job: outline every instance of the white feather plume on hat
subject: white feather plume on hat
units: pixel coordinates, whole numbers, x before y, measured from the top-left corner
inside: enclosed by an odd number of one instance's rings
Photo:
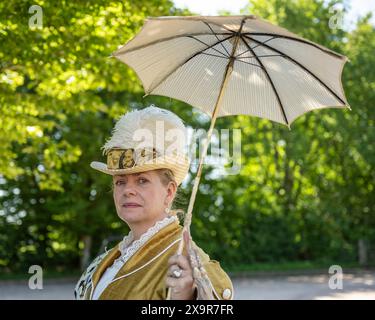
[[[102,148],[105,155],[111,148],[136,148],[140,142],[134,139],[134,133],[140,129],[146,129],[153,132],[154,136],[164,134],[170,129],[179,130],[184,136],[184,140],[186,137],[186,129],[181,119],[171,111],[159,108],[153,105],[152,105],[144,109],[131,111],[122,116],[117,122],[112,132],[112,136],[105,144]],[[162,121],[164,128],[163,132],[155,132],[157,129],[155,125],[157,121]],[[180,152],[184,152],[185,145],[185,141],[180,141],[179,150]],[[165,136],[160,137],[166,142]]]
[[[131,148],[137,149],[141,143],[143,147],[155,148],[164,156],[157,159],[153,164],[147,163],[136,166],[132,168],[120,169],[109,169],[105,163],[97,162],[92,162],[91,167],[95,169],[111,175],[133,173],[162,168],[167,168],[171,169],[175,176],[177,184],[181,183],[188,172],[189,168],[189,160],[186,154],[186,129],[182,121],[177,115],[170,111],[152,105],[144,109],[140,110],[131,111],[122,116],[116,123],[112,131],[112,135],[102,147],[104,155],[114,148],[127,149]],[[139,138],[143,135],[141,130],[147,130],[152,141],[145,139],[141,142]],[[174,150],[175,154],[166,154],[170,149]],[[178,133],[175,140],[173,133]],[[162,145],[158,145],[158,141],[162,143]],[[172,132],[172,136],[168,132]]]

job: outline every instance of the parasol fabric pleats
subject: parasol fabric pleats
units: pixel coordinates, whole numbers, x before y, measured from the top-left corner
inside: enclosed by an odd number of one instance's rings
[[[248,65],[243,66],[244,62],[235,61],[234,65],[234,69],[231,75],[226,91],[224,95],[221,109],[218,116],[237,115],[243,114],[246,115],[251,115],[262,118],[266,118],[277,122],[285,124],[277,99],[262,69],[259,67]]]
[[[290,61],[294,60],[307,69],[322,81],[331,89],[343,100],[346,100],[341,85],[341,71],[345,63],[345,59],[339,59],[336,57],[326,53],[312,46],[288,39],[278,38],[274,38],[264,44],[259,46],[256,51],[257,54],[264,54],[262,50],[267,50],[268,54],[278,54],[282,53],[288,56]],[[250,37],[256,40],[258,37]]]
[[[209,27],[201,21],[185,19],[169,19],[166,17],[162,19],[153,18],[147,19],[141,30],[137,35],[137,37],[133,39],[113,53],[114,56],[120,55],[121,53],[128,52],[135,49],[161,40],[175,39],[182,36],[189,35],[195,36],[196,35],[212,34],[212,30],[216,33],[229,33],[224,27],[220,27],[216,25],[211,25]]]
[[[208,55],[200,55],[182,66],[156,88],[152,93],[154,94],[168,96],[178,99],[194,106],[200,109],[209,115],[211,115],[213,111],[220,89],[222,83],[225,70],[227,64],[227,60],[223,58],[219,58]]]
[[[131,66],[141,80],[146,93],[150,92],[156,85],[162,81],[165,76],[170,74],[179,66],[183,64],[198,51],[203,50],[208,46],[189,37],[183,37],[152,45],[152,47],[147,47],[118,56],[118,59]],[[217,40],[211,36],[206,36],[203,41],[210,44]]]

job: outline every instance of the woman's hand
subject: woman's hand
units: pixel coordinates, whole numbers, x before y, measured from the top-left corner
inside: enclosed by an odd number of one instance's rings
[[[189,257],[182,255],[174,254],[176,255],[171,256],[168,262],[169,266],[166,281],[166,286],[171,288],[171,300],[191,300],[195,299],[195,288],[193,274],[193,270],[191,266]],[[183,234],[184,245],[189,248],[190,243],[190,239],[189,235],[186,230]]]

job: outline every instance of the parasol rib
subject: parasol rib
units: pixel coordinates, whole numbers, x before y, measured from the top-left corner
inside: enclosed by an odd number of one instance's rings
[[[204,24],[208,26],[211,31],[213,35],[215,35],[216,38],[219,42],[220,40],[217,35],[213,30],[211,26],[209,25],[210,24],[204,21]],[[225,47],[221,41],[220,43],[221,45],[224,50],[227,54],[228,56],[230,55],[226,48]]]
[[[273,81],[268,72],[259,58],[250,46],[242,36],[241,35],[241,39],[247,48],[250,50],[254,57],[260,65],[265,74],[268,79],[275,94],[277,99],[282,113],[285,121],[288,126],[289,130],[290,129],[290,125],[287,118],[284,108],[279,95],[273,82]]]
[[[237,55],[236,58],[238,58],[245,53],[249,52],[249,50],[245,50],[245,51]],[[271,38],[270,38],[263,42],[264,43],[268,42],[276,38],[273,37]],[[251,49],[254,49],[259,46],[261,45],[259,44],[258,44]],[[243,32],[242,34],[244,34]]]
[[[180,38],[187,37],[191,37],[205,35],[212,35],[212,33],[204,33],[200,32],[202,33],[185,34],[168,37],[149,42],[145,44],[120,52],[121,48],[116,52],[112,53],[114,54],[112,55],[117,57],[131,52],[145,48],[150,46],[156,44],[175,39]],[[233,35],[233,33],[227,32],[225,33],[218,33],[215,35]]]
[[[207,53],[204,52],[200,53],[204,55],[211,56],[221,58],[227,59],[229,58],[225,56],[221,56]]]
[[[194,37],[195,36],[188,36],[188,37],[193,39],[207,46],[208,48],[210,45],[199,39]],[[228,58],[229,54],[228,52],[228,55],[226,55],[222,52],[212,47],[211,49],[221,54],[222,56],[223,57]],[[221,40],[219,39],[218,39],[219,41]]]
[[[342,59],[346,59],[346,57],[342,55],[327,49],[323,48],[316,44],[306,40],[293,37],[289,36],[276,34],[272,33],[252,32],[243,32],[242,35],[247,36],[248,35],[273,36],[275,40],[275,38],[283,38],[303,43],[309,45],[310,45],[326,53]],[[264,43],[268,41],[268,40],[264,42],[262,43]]]
[[[146,92],[146,95],[150,94],[153,91],[169,77],[175,72],[181,68],[181,67],[194,58],[205,51],[215,46],[221,42],[225,41],[235,36],[234,34],[232,35],[217,42],[216,42],[203,50],[199,51],[195,53],[184,61],[184,62],[180,64],[175,68],[172,70],[167,74],[156,84]]]

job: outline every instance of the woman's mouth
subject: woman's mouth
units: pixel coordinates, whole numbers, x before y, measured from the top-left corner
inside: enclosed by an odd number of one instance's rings
[[[126,208],[133,208],[140,207],[142,206],[136,203],[127,203],[122,205],[122,206]]]

